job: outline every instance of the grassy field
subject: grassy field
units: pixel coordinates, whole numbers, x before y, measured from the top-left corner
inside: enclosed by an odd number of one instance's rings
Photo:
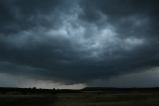
[[[84,91],[80,93],[58,93],[50,95],[27,95],[17,94],[19,95],[11,94],[6,94],[0,95],[0,106],[159,106],[159,92],[118,92],[95,92],[91,91],[91,92]]]

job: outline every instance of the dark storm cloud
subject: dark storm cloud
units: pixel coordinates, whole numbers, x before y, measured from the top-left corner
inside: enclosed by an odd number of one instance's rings
[[[145,28],[139,28],[140,32],[142,31],[148,31],[152,33],[153,33],[154,29],[157,31],[156,28],[158,28],[158,25],[154,23],[156,23],[159,16],[158,12],[159,8],[158,6],[159,2],[156,0],[139,0],[141,1],[135,0],[121,0],[123,1],[117,0],[107,0],[103,1],[93,0],[94,1],[88,0],[83,0],[81,4],[82,4],[85,12],[81,15],[81,18],[88,21],[97,22],[100,20],[101,16],[99,13],[102,13],[108,16],[109,17],[109,21],[117,26],[123,28],[124,32],[127,32],[132,30],[134,30],[130,28],[134,28],[133,25],[134,23],[130,22],[134,20],[138,21],[138,18],[142,18],[140,19],[143,20],[147,18],[151,19],[148,21],[150,21],[149,26],[145,26]],[[150,30],[146,29],[147,27],[151,28]],[[143,36],[146,36],[145,33]],[[139,32],[135,32],[135,33],[139,33]],[[120,28],[118,29],[121,30]],[[129,31],[124,31],[127,30]],[[139,35],[141,36],[143,35]]]
[[[51,12],[49,11],[54,11],[56,7],[60,2],[60,0],[44,0],[46,1],[32,0],[15,0],[9,1],[11,0],[4,0],[0,1],[0,23],[1,23],[0,27],[1,33],[3,32],[8,33],[15,32],[21,30],[30,28],[41,24],[46,25],[46,24],[49,25],[49,24],[45,19],[45,23],[42,21],[44,21],[44,17],[43,16]]]
[[[16,75],[22,73],[27,76],[31,76],[38,79],[47,79],[52,80],[57,79],[75,82],[84,82],[89,80],[102,79],[106,79],[117,75],[131,73],[145,70],[159,65],[158,32],[158,20],[159,15],[157,12],[159,11],[158,4],[159,4],[157,0],[139,0],[141,1],[133,0],[107,0],[103,1],[95,0],[70,0],[66,1],[62,0],[47,0],[43,1],[35,0],[0,0],[0,69],[1,73],[15,74]]]
[[[116,68],[119,69],[119,72],[115,71],[115,75],[117,73],[125,73],[125,72],[121,70],[127,70],[127,72],[136,69],[145,68],[149,67],[158,66],[158,54],[159,52],[157,48],[158,48],[158,41],[157,43],[159,33],[157,29],[158,27],[158,23],[157,19],[159,16],[158,12],[159,8],[158,6],[159,2],[156,0],[142,0],[138,1],[138,0],[109,0],[104,1],[92,0],[94,1],[88,0],[83,0],[82,3],[84,9],[84,13],[79,16],[84,20],[88,22],[94,23],[94,21],[97,25],[101,25],[101,21],[99,21],[101,18],[101,13],[107,16],[108,18],[108,22],[111,23],[117,27],[117,32],[118,30],[119,37],[123,38],[131,37],[142,38],[146,40],[146,43],[139,48],[129,52],[124,52],[120,49],[117,53],[121,54],[121,58],[109,63],[110,64],[112,64],[112,67],[116,67],[115,69],[116,71]],[[116,55],[115,53],[114,56]]]

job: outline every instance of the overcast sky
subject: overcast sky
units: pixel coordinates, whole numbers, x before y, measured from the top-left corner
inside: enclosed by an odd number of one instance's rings
[[[159,86],[159,78],[156,76],[159,75],[159,20],[159,0],[0,0],[0,86],[19,87],[32,87],[34,86],[44,88],[71,88],[76,89],[88,86],[132,87],[155,87]]]

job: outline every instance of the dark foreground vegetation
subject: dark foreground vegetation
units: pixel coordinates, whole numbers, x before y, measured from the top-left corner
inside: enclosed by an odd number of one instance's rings
[[[128,89],[120,88],[87,88],[80,90],[60,90],[50,89],[52,90],[45,89],[27,88],[29,89],[13,88],[0,88],[0,106],[159,106],[159,88],[126,88]]]

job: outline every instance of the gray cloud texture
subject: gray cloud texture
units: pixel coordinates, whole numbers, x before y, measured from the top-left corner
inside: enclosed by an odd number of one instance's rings
[[[36,79],[59,80],[67,82],[85,82],[98,79],[108,79],[115,76],[125,74],[138,72],[150,69],[159,65],[159,52],[158,45],[159,36],[158,27],[159,9],[157,0],[90,0],[47,0],[43,1],[35,0],[1,0],[0,3],[0,72],[13,75],[22,75],[31,77]]]

